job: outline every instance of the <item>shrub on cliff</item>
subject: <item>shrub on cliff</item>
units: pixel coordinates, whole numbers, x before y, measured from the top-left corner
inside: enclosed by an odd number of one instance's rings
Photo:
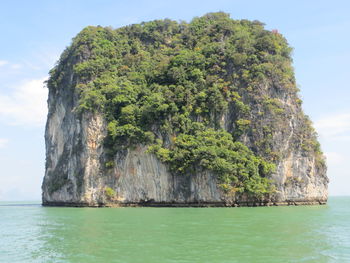
[[[281,34],[265,30],[262,23],[257,21],[233,20],[227,14],[219,12],[195,18],[189,23],[172,21],[167,19],[127,26],[115,30],[101,27],[87,27],[74,39],[72,45],[63,53],[58,64],[50,73],[49,88],[54,89],[59,87],[58,83],[65,81],[68,69],[74,72],[74,85],[79,98],[77,113],[86,111],[103,113],[108,123],[108,134],[105,141],[105,146],[112,158],[118,150],[137,144],[147,144],[154,153],[163,161],[168,163],[174,173],[188,174],[194,169],[210,170],[218,177],[221,187],[226,191],[245,192],[259,196],[274,192],[268,178],[273,170],[272,162],[282,153],[274,152],[271,148],[273,125],[286,116],[283,107],[276,98],[267,98],[263,87],[270,86],[278,92],[282,90],[291,94],[292,98],[298,100],[290,55],[291,49]],[[258,133],[257,128],[260,124],[256,120],[255,115],[269,114],[272,126]],[[319,152],[317,148],[316,137],[312,135],[302,139],[305,150]],[[222,120],[230,107],[234,113],[232,127],[228,129],[223,127]],[[250,151],[239,139],[248,134],[252,136],[259,135],[252,143]],[[249,105],[253,105],[260,111],[252,112]]]

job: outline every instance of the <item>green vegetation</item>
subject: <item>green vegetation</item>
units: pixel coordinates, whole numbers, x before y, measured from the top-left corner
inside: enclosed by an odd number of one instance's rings
[[[305,153],[311,153],[315,156],[316,166],[316,167],[320,169],[324,169],[326,166],[325,160],[322,153],[320,144],[317,139],[317,134],[315,130],[312,126],[312,123],[308,116],[303,115],[303,119],[304,125],[303,125],[298,133],[298,138],[297,142],[298,144]]]
[[[108,200],[111,200],[115,197],[116,193],[112,188],[108,187],[106,187],[105,190],[105,194]]]
[[[261,197],[265,194],[273,192],[273,188],[270,184],[270,180],[265,177],[271,174],[275,169],[274,165],[263,160],[257,157],[245,146],[239,142],[234,142],[232,136],[228,133],[224,131],[218,131],[211,129],[207,129],[202,131],[198,131],[192,135],[188,134],[182,134],[174,139],[174,145],[169,149],[161,147],[161,145],[154,145],[150,147],[150,151],[154,152],[162,161],[169,163],[173,172],[180,174],[192,173],[199,169],[213,171],[219,178],[221,183],[220,185],[226,192],[235,193],[246,193]]]
[[[219,12],[195,18],[189,23],[172,21],[168,19],[132,25],[117,29],[98,27],[87,27],[74,38],[72,45],[64,51],[57,66],[51,71],[48,86],[53,91],[65,83],[72,81],[79,99],[79,105],[76,109],[76,113],[91,112],[103,113],[108,123],[108,135],[105,141],[105,146],[111,158],[118,150],[138,144],[146,144],[162,161],[167,162],[175,174],[189,174],[197,169],[210,170],[219,177],[222,188],[227,191],[244,192],[258,196],[274,192],[268,179],[273,170],[273,164],[265,160],[273,161],[277,154],[270,149],[265,156],[257,157],[258,152],[251,151],[239,141],[240,137],[257,129],[257,123],[249,105],[257,105],[263,110],[256,115],[273,114],[272,118],[283,118],[284,109],[278,100],[268,96],[262,91],[267,85],[294,95],[297,100],[294,76],[290,57],[291,49],[281,34],[265,30],[262,23],[257,21],[233,20],[227,14]],[[233,127],[225,130],[221,119],[230,108],[235,114]],[[112,167],[112,162],[106,161],[106,168]],[[74,72],[74,79],[70,79],[70,73]],[[111,192],[106,188],[106,195]]]

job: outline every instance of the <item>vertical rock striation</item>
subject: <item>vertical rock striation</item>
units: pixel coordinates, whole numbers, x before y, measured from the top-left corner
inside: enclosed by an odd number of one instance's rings
[[[220,128],[234,135],[236,139],[244,144],[256,154],[274,163],[276,168],[270,177],[275,188],[273,193],[259,198],[243,193],[229,193],[221,189],[218,177],[211,170],[199,169],[185,175],[180,175],[173,172],[167,162],[162,162],[157,155],[148,151],[148,144],[139,142],[125,147],[117,147],[111,158],[106,141],[108,134],[108,119],[103,110],[80,110],[82,93],[78,86],[90,82],[77,73],[76,66],[91,58],[91,48],[74,43],[63,54],[58,65],[51,73],[51,78],[48,83],[49,92],[48,103],[49,110],[45,132],[46,152],[46,169],[42,187],[42,197],[44,205],[94,206],[135,205],[180,206],[224,206],[286,204],[324,204],[328,198],[326,168],[322,153],[309,148],[318,142],[309,120],[303,113],[296,89],[274,79],[273,75],[263,80],[254,83],[254,92],[249,92],[250,86],[237,89],[243,103],[249,106],[249,113],[243,116],[233,102],[229,102],[226,110],[217,115]],[[234,58],[226,60],[225,67],[229,75],[235,74]],[[171,133],[162,136],[163,141],[171,143]],[[242,119],[246,121],[245,129],[241,127]],[[161,133],[154,127],[154,135]],[[111,30],[98,28],[100,30]]]

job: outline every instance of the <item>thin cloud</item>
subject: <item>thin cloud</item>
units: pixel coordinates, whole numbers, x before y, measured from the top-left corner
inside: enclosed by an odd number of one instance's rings
[[[22,65],[20,64],[11,64],[11,68],[14,69],[18,69],[22,68]]]
[[[23,65],[19,63],[14,63],[4,60],[0,60],[1,73],[5,75],[12,74],[10,73],[16,72],[23,67]]]
[[[5,65],[8,64],[8,61],[2,60],[0,60],[0,67]]]
[[[46,102],[47,98],[47,90],[44,86],[44,81],[48,78],[41,78],[39,79],[34,79],[26,81],[22,83],[18,86],[13,88],[9,94],[0,94],[0,119],[7,124],[14,125],[18,125],[41,126],[45,123],[45,119],[47,114],[47,106]]]
[[[12,69],[17,69],[22,68],[22,65],[17,63],[11,63],[8,61],[4,60],[0,60],[0,67],[4,67]]]
[[[5,147],[7,145],[8,141],[7,139],[1,138],[0,139],[0,149]]]
[[[320,136],[326,139],[331,140],[342,140],[349,141],[350,139],[350,113],[346,112],[347,113],[333,114],[335,115],[325,117],[315,122],[315,127],[317,130]]]
[[[22,60],[22,62],[23,66],[32,70],[39,70],[48,69],[52,68],[59,58],[59,54],[55,51],[45,50],[41,50],[40,53],[34,54],[32,55],[36,58],[34,60],[32,59],[28,60],[30,59]]]

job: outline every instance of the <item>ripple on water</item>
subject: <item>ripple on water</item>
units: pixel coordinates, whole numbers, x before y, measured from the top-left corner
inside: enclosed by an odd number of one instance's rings
[[[329,206],[235,208],[67,208],[42,207],[37,203],[0,203],[0,262],[143,262],[263,262],[350,262],[350,226],[348,218],[350,218],[350,197],[345,197],[330,198]]]

